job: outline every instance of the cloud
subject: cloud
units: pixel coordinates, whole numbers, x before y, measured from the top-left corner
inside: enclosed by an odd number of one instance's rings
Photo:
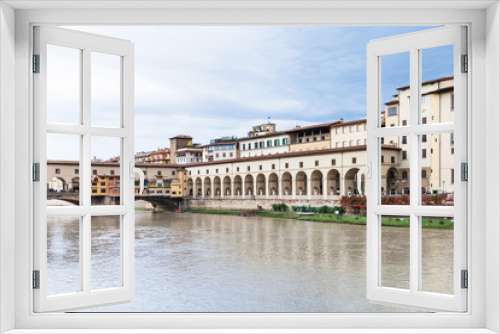
[[[366,45],[370,40],[429,28],[425,27],[335,27],[331,26],[269,27],[208,26],[204,27],[111,27],[68,27],[78,30],[131,40],[135,46],[135,123],[136,150],[151,150],[169,145],[168,138],[182,133],[192,135],[196,142],[207,143],[211,139],[226,135],[245,136],[251,126],[266,122],[269,115],[281,130],[294,127],[298,121],[305,125],[326,122],[343,118],[347,120],[365,117],[366,111]],[[113,101],[106,88],[110,78],[101,81],[96,93],[102,104],[101,109],[111,106]],[[384,88],[383,100],[389,100],[403,77],[397,73]],[[112,117],[101,111],[101,122],[110,122]],[[103,71],[101,77],[111,77],[111,73]]]

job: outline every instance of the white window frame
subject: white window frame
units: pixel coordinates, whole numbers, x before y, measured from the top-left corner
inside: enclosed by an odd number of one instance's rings
[[[363,9],[364,3],[338,1],[332,4],[299,3],[308,10],[274,2],[254,4],[254,9],[179,9],[172,3],[171,8],[138,10],[117,9],[106,11],[84,9],[40,10],[40,7],[55,5],[41,1],[36,4],[27,2],[22,6],[40,6],[36,9],[14,12],[7,3],[0,4],[1,81],[0,170],[0,210],[1,220],[0,281],[2,331],[16,329],[16,333],[36,333],[38,329],[65,329],[60,332],[68,333],[80,328],[89,328],[88,332],[102,333],[107,329],[126,329],[130,333],[145,333],[147,328],[199,328],[198,332],[205,328],[274,328],[273,332],[283,332],[294,327],[307,328],[309,332],[346,332],[341,329],[350,328],[349,332],[370,332],[416,333],[410,328],[420,328],[420,332],[434,332],[488,333],[500,331],[499,311],[500,307],[500,268],[499,257],[500,231],[497,225],[500,215],[498,206],[500,177],[497,170],[500,156],[496,149],[500,143],[499,130],[499,116],[494,113],[500,109],[499,90],[500,11],[496,2],[433,2],[432,6],[427,2],[398,3],[397,7],[408,9],[390,9],[391,3],[371,1],[368,9]],[[472,135],[468,144],[470,154],[469,179],[474,182],[468,195],[472,199],[468,217],[474,227],[469,243],[471,254],[469,265],[470,272],[469,307],[468,313],[401,314],[135,314],[33,314],[31,278],[32,225],[33,217],[31,197],[32,185],[30,179],[32,118],[30,60],[32,40],[32,24],[112,24],[201,24],[282,25],[316,24],[347,25],[351,24],[374,25],[404,24],[415,25],[465,24],[470,27],[469,68],[475,73],[469,77],[469,131]],[[99,6],[95,3],[84,2],[74,6]],[[486,221],[485,201],[491,208]],[[15,200],[8,198],[15,187]],[[135,6],[152,6],[149,1]],[[489,182],[485,182],[485,172],[489,172]],[[462,5],[461,9],[447,8]],[[486,142],[485,132],[491,135]],[[11,204],[16,211],[8,210]],[[134,331],[139,325],[144,329]],[[263,329],[254,332],[270,332]]]
[[[458,173],[461,163],[467,163],[466,98],[468,74],[461,72],[461,55],[467,54],[466,27],[458,26],[443,27],[371,41],[367,48],[367,106],[369,127],[367,133],[367,157],[369,172],[367,196],[369,200],[367,210],[367,295],[369,300],[393,304],[410,305],[432,310],[463,311],[467,309],[467,290],[461,287],[461,270],[467,270],[467,260],[468,249],[464,247],[467,239],[467,190],[468,182],[461,182],[455,185],[454,190],[455,205],[451,207],[435,206],[422,206],[420,202],[421,196],[420,191],[412,191],[410,205],[384,205],[380,202],[381,176],[380,141],[385,137],[410,137],[411,170],[421,171],[420,136],[429,134],[458,132],[457,153],[454,158],[454,166]],[[452,123],[423,124],[419,110],[421,110],[421,87],[422,55],[421,50],[438,47],[445,45],[453,45],[453,57],[454,89],[459,98],[457,102],[457,113]],[[450,295],[431,293],[421,290],[422,271],[421,266],[422,252],[420,218],[434,215],[443,217],[453,216],[455,221],[454,238],[453,293]],[[381,121],[380,96],[383,73],[382,68],[383,56],[407,52],[411,60],[409,65],[412,103],[409,126],[383,127]],[[382,270],[381,247],[382,240],[380,224],[382,215],[401,215],[408,216],[410,220],[410,237],[409,289],[398,289],[381,286]],[[417,189],[421,189],[421,178],[418,172],[410,175],[411,183]]]
[[[35,26],[34,31],[34,52],[40,56],[40,71],[32,77],[35,88],[34,101],[34,162],[39,163],[40,181],[33,184],[34,212],[34,268],[40,272],[40,287],[34,290],[35,299],[34,306],[37,312],[78,309],[110,303],[130,302],[134,296],[134,263],[135,215],[133,175],[134,161],[134,72],[133,44],[127,41],[66,29],[42,26]],[[72,125],[47,123],[47,44],[68,47],[79,50],[81,74],[80,123]],[[47,217],[80,217],[80,292],[53,295],[47,295]],[[46,139],[48,134],[68,134],[78,136],[81,150],[79,160],[82,183],[80,194],[80,205],[72,207],[47,207],[46,194],[47,174]],[[96,127],[91,125],[91,52],[100,52],[115,56],[120,62],[120,126],[116,128]],[[92,217],[110,215],[120,217],[120,286],[101,290],[91,290],[91,223]],[[91,205],[91,141],[93,136],[119,139],[120,157],[121,192],[119,205],[109,205],[95,206]],[[115,169],[110,169],[110,175],[115,175]],[[114,181],[107,185],[115,185]]]

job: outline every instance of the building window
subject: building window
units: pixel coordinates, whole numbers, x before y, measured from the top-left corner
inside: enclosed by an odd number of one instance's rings
[[[454,152],[454,148],[451,148],[451,153],[453,156]]]
[[[407,136],[403,136],[402,139],[402,144],[407,144]]]
[[[115,171],[114,170],[110,170],[110,175],[115,175]]]
[[[361,125],[357,125],[356,129],[358,133],[359,132],[361,131]]]
[[[397,107],[389,107],[388,110],[388,116],[392,116],[397,115]]]
[[[161,176],[162,174],[162,172],[161,171],[157,171],[157,175]]]
[[[424,117],[422,119],[422,124],[427,124],[427,119],[428,118]]]
[[[259,165],[259,170],[262,170],[262,165]]]
[[[97,193],[97,189],[92,189],[92,193]]]
[[[247,171],[250,171],[250,166],[247,166]]]
[[[237,166],[237,172],[241,171],[240,170],[239,166],[238,168]]]
[[[302,143],[302,138],[299,138],[298,141],[298,143]]]
[[[427,142],[427,135],[423,134],[425,135],[422,135],[422,142],[425,142],[423,143]]]
[[[216,158],[219,158],[219,153],[216,153]]]
[[[381,156],[381,163],[384,163],[384,156]]]
[[[384,139],[386,138],[381,138],[381,145],[383,145],[385,140]]]
[[[422,103],[426,103],[427,101],[427,95],[422,95]]]
[[[394,127],[395,127],[395,124],[394,123],[389,126]]]
[[[200,175],[200,170],[199,171],[198,169],[197,174]]]
[[[93,171],[93,175],[97,175],[97,170],[94,169]]]
[[[226,168],[226,173],[229,173],[229,168]]]
[[[275,167],[275,164],[272,164],[272,168],[274,171]]]
[[[408,172],[407,171],[403,171],[402,174],[402,179],[405,180],[408,178]]]
[[[285,168],[289,168],[289,163],[285,163]]]
[[[403,120],[402,123],[403,126],[407,126],[407,120]]]
[[[172,175],[175,176],[176,174],[176,172],[174,171],[172,171]]]
[[[303,162],[299,162],[299,168],[303,168]]]
[[[357,160],[355,157],[353,158],[352,159],[352,164],[356,164]]]
[[[422,149],[422,158],[426,158],[427,156],[427,154],[426,149]]]
[[[322,135],[321,140],[325,140],[326,138],[327,137],[323,136]]]
[[[393,163],[394,165],[395,161],[395,157],[393,156],[391,156],[391,163]]]
[[[332,166],[335,166],[336,164],[336,159],[332,159],[331,162]]]
[[[74,172],[74,174],[79,174],[79,169],[75,169]]]
[[[242,145],[242,150],[245,150],[245,144]]]
[[[206,174],[209,174],[209,169],[206,169]]]
[[[451,184],[454,184],[454,169],[451,169]]]
[[[451,94],[451,108],[453,112],[454,106],[454,94]]]
[[[407,151],[402,151],[402,158],[403,160],[407,160]]]
[[[315,162],[315,166],[319,166],[319,162],[317,159]]]
[[[426,170],[422,170],[422,175],[421,173],[422,178],[426,178]]]
[[[61,170],[59,169],[55,169],[55,173],[58,174],[62,173],[61,172]]]
[[[219,169],[216,169],[215,172],[217,175],[219,173]]]

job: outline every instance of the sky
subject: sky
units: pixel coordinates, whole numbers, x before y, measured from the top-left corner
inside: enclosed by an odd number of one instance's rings
[[[169,146],[169,138],[179,134],[190,134],[196,143],[207,144],[211,139],[223,136],[245,137],[252,126],[268,122],[268,116],[279,130],[344,119],[349,120],[364,118],[366,114],[366,46],[370,40],[428,29],[432,27],[349,27],[327,26],[261,26],[236,27],[232,26],[178,27],[65,27],[69,28],[132,41],[135,51],[135,151],[149,151]],[[116,58],[94,56],[92,73],[93,79],[92,123],[96,125],[115,125],[117,105],[116,86],[117,77]],[[409,84],[409,65],[407,54],[391,56],[382,61],[383,71],[382,101],[389,101],[396,92],[395,88]],[[450,74],[450,46],[443,50],[429,51],[423,71],[424,80]],[[93,145],[92,154],[106,159],[114,148]],[[49,149],[48,158],[65,158],[61,152]],[[59,146],[55,141],[49,148]],[[58,59],[51,68],[57,68]],[[64,84],[65,91],[72,86]],[[64,76],[69,73],[65,65]],[[55,96],[70,96],[70,94],[59,94]]]

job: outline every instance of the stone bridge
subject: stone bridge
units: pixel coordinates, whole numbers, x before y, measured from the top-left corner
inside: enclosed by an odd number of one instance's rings
[[[181,208],[180,204],[183,200],[183,198],[173,198],[169,195],[139,195],[135,194],[135,200],[143,200],[151,203],[155,209],[170,210],[175,210]],[[47,200],[62,200],[79,206],[80,198],[80,193],[76,192],[47,192]],[[119,203],[119,196],[101,195],[91,195],[91,205],[115,205]]]

